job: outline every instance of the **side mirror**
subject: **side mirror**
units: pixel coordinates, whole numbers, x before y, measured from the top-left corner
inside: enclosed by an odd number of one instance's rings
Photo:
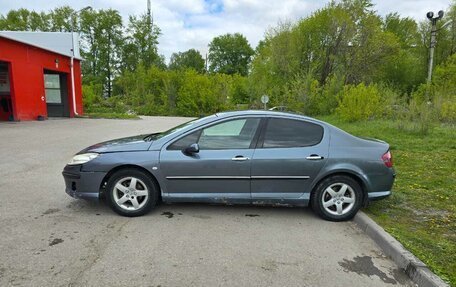
[[[192,144],[185,148],[182,152],[187,155],[192,155],[199,152],[199,145],[197,143],[193,143],[195,144]]]

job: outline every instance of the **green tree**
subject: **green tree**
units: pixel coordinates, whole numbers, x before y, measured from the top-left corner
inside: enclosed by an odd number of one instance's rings
[[[14,31],[24,31],[28,30],[29,26],[28,24],[28,20],[30,13],[27,9],[21,9],[15,10],[11,10],[7,13],[6,17],[4,17],[2,22],[4,23],[2,29]]]
[[[406,49],[416,47],[420,42],[420,35],[418,31],[418,26],[416,22],[412,18],[406,17],[402,17],[397,13],[391,13],[386,15],[383,21],[383,30],[390,32],[397,36],[402,47]]]
[[[47,14],[43,12],[38,13],[34,11],[32,11],[29,16],[29,30],[36,31],[49,31],[49,26],[50,16]]]
[[[208,59],[210,63],[209,70],[212,72],[230,74],[239,74],[245,76],[248,74],[248,67],[254,52],[247,40],[244,36],[238,33],[233,34],[228,34],[216,37],[212,41],[209,45],[209,52]]]
[[[39,13],[22,8],[17,10],[10,10],[6,16],[0,15],[0,30],[21,31],[49,31],[49,15],[43,12]]]
[[[193,49],[189,49],[188,51],[184,52],[173,53],[171,56],[168,68],[172,70],[187,69],[191,68],[200,73],[203,73],[205,70],[205,62],[202,56],[197,50]]]
[[[83,79],[84,84],[96,84],[101,86],[103,92],[101,96],[111,97],[112,93],[112,84],[115,78],[120,72],[122,49],[124,42],[124,28],[122,23],[122,19],[118,11],[112,9],[104,10],[85,10],[78,14],[70,13],[68,19],[66,16],[70,10],[62,8],[54,9],[51,13],[54,18],[53,28],[64,30],[69,28],[71,31],[71,21],[76,32],[81,32],[81,53],[84,60],[82,63]]]
[[[96,72],[102,83],[103,87],[104,95],[108,97],[112,96],[112,83],[116,75],[118,74],[121,60],[119,50],[120,52],[124,40],[122,31],[123,33],[122,19],[118,11],[110,9],[106,10],[98,10],[97,17],[96,26],[94,27],[97,44],[97,68]]]
[[[72,20],[74,25],[77,21],[76,17],[74,17],[75,10],[68,6],[64,6],[56,8],[55,9],[51,11],[49,15],[50,19],[50,31],[67,32],[71,31],[72,24]]]
[[[291,97],[290,91],[297,91],[298,87],[308,87],[313,80],[318,80],[319,86],[325,89],[327,80],[337,78],[337,83],[354,84],[385,80],[385,65],[396,59],[401,48],[397,38],[393,33],[384,30],[382,20],[372,9],[372,1],[364,0],[347,0],[338,2],[331,2],[323,8],[316,11],[308,17],[302,19],[296,23],[283,23],[268,31],[265,39],[256,51],[252,65],[251,77],[252,81],[257,87],[253,88],[253,96],[258,99],[263,92],[270,96],[272,104],[280,104],[288,102],[295,97]],[[328,94],[328,103],[323,110],[328,111],[333,110],[336,94]],[[301,93],[297,98],[309,99],[315,96]],[[309,94],[311,89],[305,89]],[[331,84],[330,86],[341,87]]]
[[[79,21],[78,30],[81,34],[81,39],[80,43],[81,47],[81,53],[84,60],[82,63],[82,68],[84,76],[82,81],[85,83],[91,83],[96,82],[101,85],[101,78],[97,77],[100,75],[100,61],[99,44],[98,40],[100,36],[100,29],[98,28],[99,24],[98,17],[98,11],[94,10],[84,10],[78,15],[80,16]]]
[[[129,16],[129,22],[126,31],[127,35],[125,39],[125,42],[122,48],[123,68],[131,71],[135,69],[140,62],[144,67],[148,68],[153,65],[163,68],[165,66],[163,58],[158,53],[158,37],[160,34],[160,30],[158,26],[154,25],[148,14],[144,14],[138,17],[136,16]]]
[[[371,13],[370,13],[361,18],[357,27],[357,31],[351,42],[351,48],[348,53],[347,72],[347,82],[355,84],[363,82],[369,83],[374,81],[376,76],[384,63],[386,63],[394,58],[400,51],[400,46],[396,38],[392,33],[383,31],[380,17]]]
[[[426,62],[427,58],[421,46],[421,41],[417,23],[412,19],[407,17],[403,18],[397,13],[391,13],[384,18],[383,25],[383,30],[394,35],[400,46],[399,52],[394,54],[389,60],[384,62],[381,69],[376,76],[376,80],[390,83],[403,92],[410,92],[423,81],[426,74]]]

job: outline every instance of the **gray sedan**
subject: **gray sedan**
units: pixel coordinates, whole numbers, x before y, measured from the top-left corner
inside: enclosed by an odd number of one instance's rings
[[[159,201],[170,202],[205,202],[210,203],[309,206],[322,218],[334,221],[341,221],[351,219],[361,207],[370,201],[390,196],[395,175],[389,145],[383,141],[355,137],[327,123],[299,115],[267,111],[242,111],[221,113],[191,121],[164,132],[114,140],[93,145],[76,154],[64,169],[63,173],[67,193],[74,198],[99,199],[103,194],[114,211],[125,216],[138,216],[148,213]]]

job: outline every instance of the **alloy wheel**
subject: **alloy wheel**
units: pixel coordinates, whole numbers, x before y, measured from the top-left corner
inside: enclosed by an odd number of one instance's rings
[[[345,183],[333,183],[323,191],[322,201],[323,207],[325,211],[333,215],[339,216],[347,214],[354,207],[356,200],[356,195],[352,187]]]
[[[131,211],[135,211],[141,209],[145,205],[147,201],[149,196],[149,192],[146,185],[143,181],[138,178],[134,177],[124,177],[117,181],[113,189],[113,198],[115,203],[121,208],[125,210]]]

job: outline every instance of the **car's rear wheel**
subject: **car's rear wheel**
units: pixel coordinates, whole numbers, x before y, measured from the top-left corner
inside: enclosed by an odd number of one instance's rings
[[[124,169],[116,172],[110,177],[107,183],[106,189],[108,192],[107,199],[112,209],[118,214],[131,217],[144,215],[150,211],[156,204],[158,197],[158,192],[153,181],[151,179],[147,174],[139,170],[133,169]]]
[[[363,198],[362,190],[359,184],[355,180],[350,177],[341,175],[332,176],[324,180],[316,187],[315,191],[312,195],[311,201],[311,205],[315,213],[324,219],[332,221],[343,221],[348,220],[354,217],[361,206]]]

